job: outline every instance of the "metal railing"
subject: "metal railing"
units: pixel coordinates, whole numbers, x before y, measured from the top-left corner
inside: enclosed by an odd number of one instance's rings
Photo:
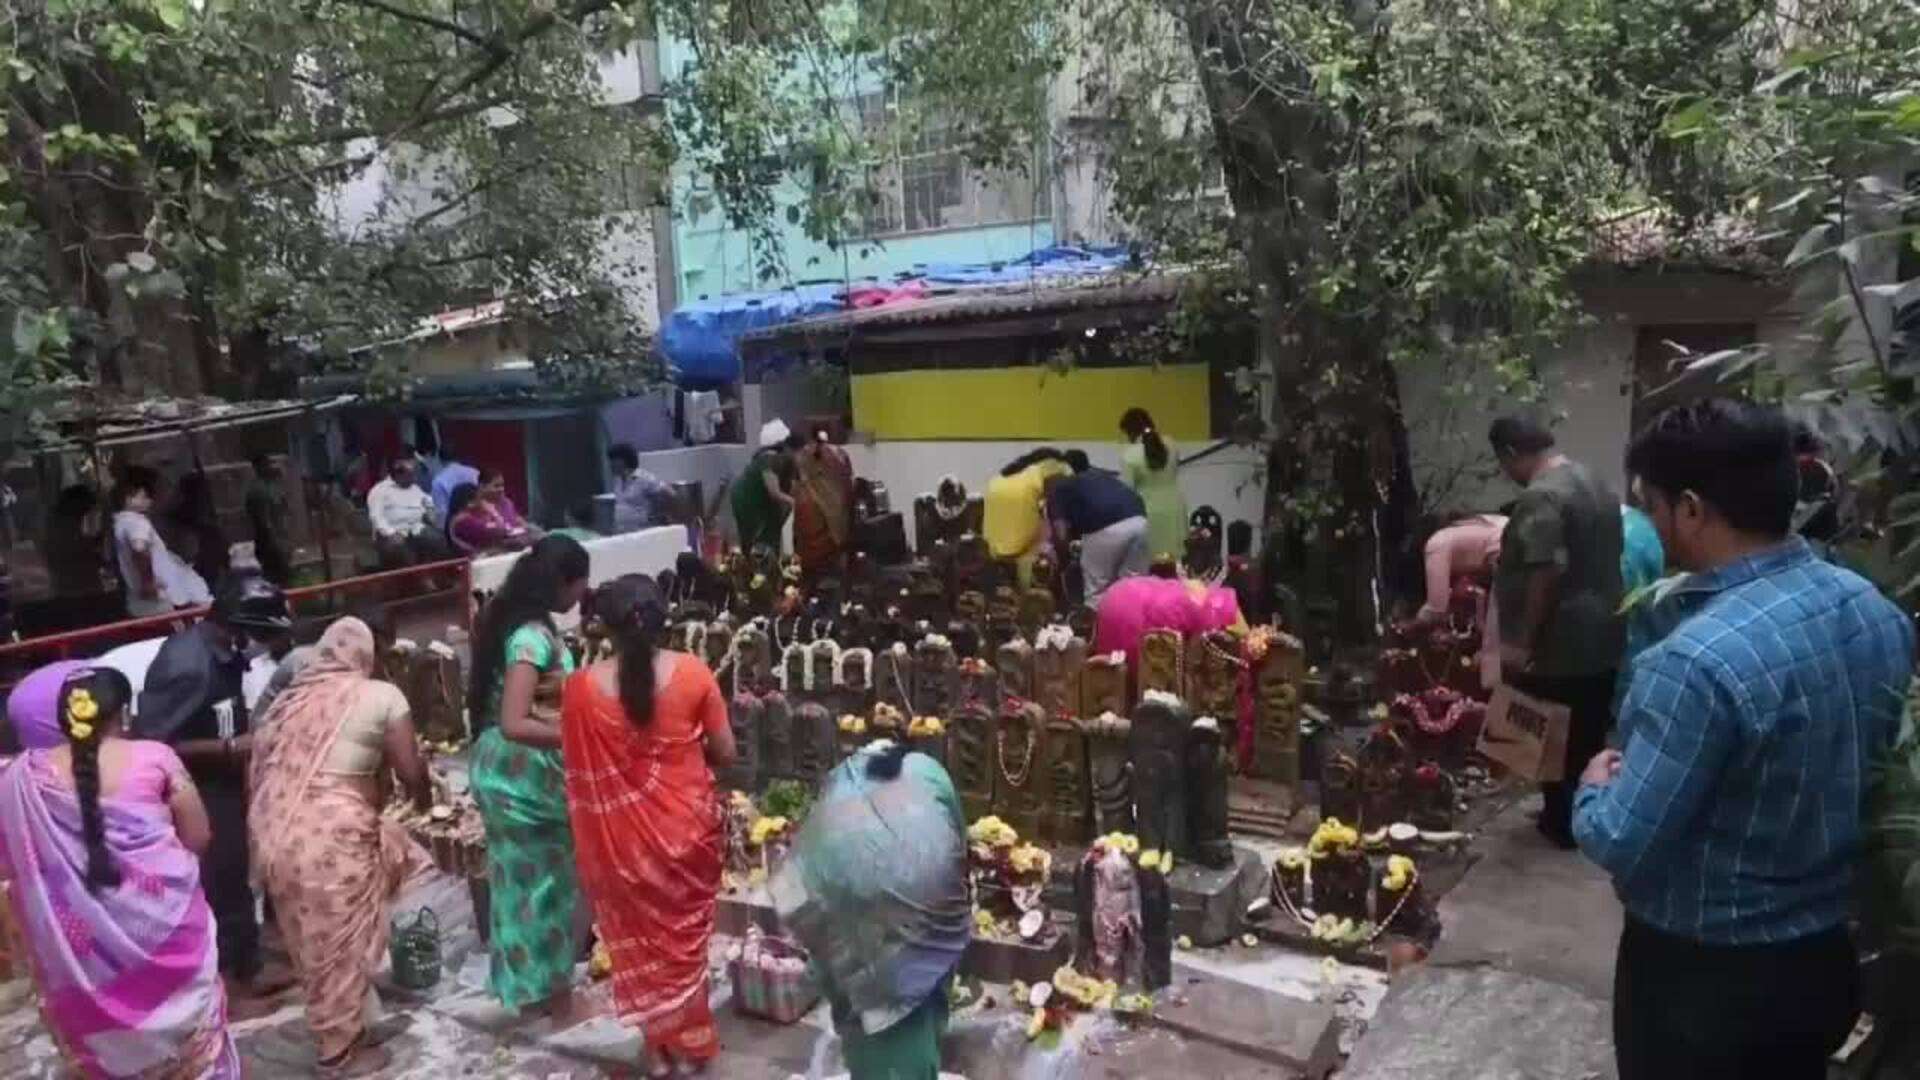
[[[159,615],[124,620],[0,645],[0,671],[26,671],[22,661],[38,658],[36,664],[69,658],[78,653],[95,655],[104,643],[119,644],[171,633],[180,625],[204,617],[210,609],[202,605]],[[450,574],[458,574],[457,598],[471,597],[471,560],[463,557],[347,578],[285,590],[290,605],[298,612],[301,602],[384,586],[408,580]],[[396,604],[446,595],[447,589],[434,589],[396,600]]]

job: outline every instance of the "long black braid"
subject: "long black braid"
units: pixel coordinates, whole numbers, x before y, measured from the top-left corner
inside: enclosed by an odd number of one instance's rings
[[[59,718],[70,747],[74,786],[81,810],[83,834],[88,856],[87,881],[90,891],[119,886],[122,878],[107,849],[100,806],[99,750],[108,728],[120,720],[132,697],[131,685],[125,675],[113,668],[96,668],[75,675],[64,682],[59,698]],[[87,703],[91,703],[91,715],[87,717]]]

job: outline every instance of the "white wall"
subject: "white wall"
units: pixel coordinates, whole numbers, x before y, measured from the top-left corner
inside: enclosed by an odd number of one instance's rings
[[[1407,411],[1413,469],[1428,509],[1439,511],[1490,510],[1513,498],[1519,489],[1496,471],[1486,439],[1489,424],[1501,413],[1526,410],[1552,418],[1559,447],[1625,496],[1624,457],[1631,438],[1634,401],[1634,354],[1639,326],[1753,322],[1758,340],[1781,348],[1800,330],[1796,304],[1779,304],[1763,287],[1728,276],[1674,274],[1593,291],[1588,301],[1593,320],[1537,364],[1543,400],[1533,407],[1501,395],[1485,375],[1426,366],[1399,368],[1399,397]]]
[[[983,491],[988,479],[1008,461],[1039,444],[1025,441],[882,441],[869,446],[856,444],[847,447],[857,475],[886,483],[894,509],[903,513],[911,543],[913,526],[911,503],[918,494],[935,492],[942,478],[951,474],[965,484],[971,494]],[[1264,461],[1258,452],[1234,447],[1180,470],[1180,484],[1190,509],[1207,504],[1217,509],[1227,523],[1242,519],[1253,525],[1256,550],[1261,538],[1264,491]],[[1054,443],[1063,450],[1082,449],[1095,466],[1118,470],[1122,446],[1117,442],[1075,443]],[[1189,455],[1200,447],[1185,444],[1177,449]]]
[[[912,501],[917,494],[934,492],[943,476],[954,474],[975,494],[1002,465],[1037,444],[1026,442],[998,441],[894,441],[846,446],[857,476],[878,480],[887,486],[894,509],[902,513],[911,543],[913,530]],[[1260,540],[1264,487],[1263,460],[1257,452],[1232,447],[1181,470],[1180,483],[1190,508],[1212,504],[1226,521],[1245,520],[1254,526],[1256,548]],[[746,446],[735,443],[641,453],[641,466],[668,482],[700,480],[708,502],[740,473],[752,451]],[[1059,443],[1060,449],[1083,449],[1096,466],[1119,469],[1119,443]],[[723,501],[721,519],[731,522]],[[1183,452],[1190,454],[1199,447],[1185,446]]]
[[[644,452],[639,455],[641,467],[668,483],[699,481],[702,485],[702,499],[711,505],[717,493],[725,490],[742,470],[750,454],[750,448],[741,444],[710,444],[701,446]],[[721,499],[721,516],[725,520],[731,521],[725,500]]]

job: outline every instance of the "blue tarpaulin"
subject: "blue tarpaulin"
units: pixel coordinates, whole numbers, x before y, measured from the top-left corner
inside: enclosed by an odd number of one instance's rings
[[[845,284],[831,283],[752,293],[741,293],[691,301],[676,308],[666,319],[659,335],[659,345],[672,367],[676,381],[686,388],[710,388],[738,381],[741,372],[736,346],[739,337],[747,332],[809,316],[844,310]]]
[[[848,288],[895,286],[917,278],[938,286],[986,286],[1019,283],[1034,278],[1111,273],[1128,265],[1131,257],[1124,247],[1049,247],[1036,250],[1018,259],[997,262],[922,264],[890,283],[874,279],[801,285],[777,290],[731,294],[688,301],[667,316],[659,335],[659,344],[679,385],[700,390],[737,382],[742,375],[736,344],[748,332],[813,316],[846,310]]]

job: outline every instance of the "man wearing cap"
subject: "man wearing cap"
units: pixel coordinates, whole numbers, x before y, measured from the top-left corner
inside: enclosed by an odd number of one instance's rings
[[[767,421],[761,429],[759,447],[731,488],[730,503],[742,551],[750,552],[762,545],[778,554],[781,548],[781,533],[794,502],[789,490],[793,484],[794,464],[793,453],[805,442],[778,419]]]
[[[219,583],[208,617],[166,639],[147,671],[132,728],[137,737],[166,742],[177,752],[202,794],[212,825],[211,844],[202,859],[202,883],[217,924],[219,962],[234,999],[259,998],[291,984],[290,972],[267,972],[262,963],[254,898],[249,883],[246,773],[251,746],[250,723],[241,684],[251,650],[292,629],[289,607],[281,589],[259,575],[230,575]]]

